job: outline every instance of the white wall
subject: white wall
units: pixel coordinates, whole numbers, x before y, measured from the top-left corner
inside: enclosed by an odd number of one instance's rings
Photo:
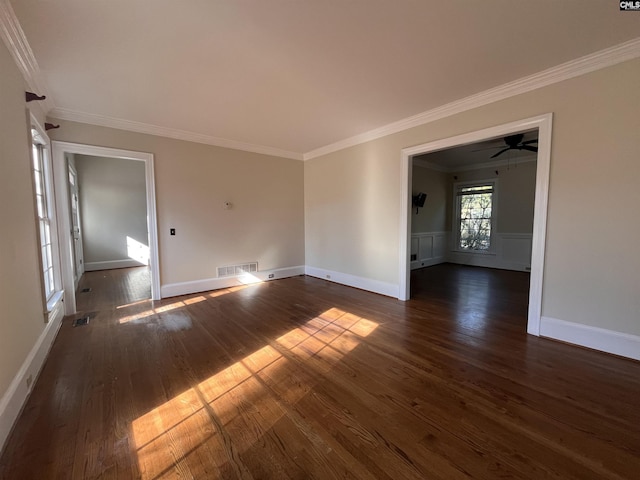
[[[75,158],[79,187],[80,212],[83,230],[83,244],[85,268],[91,270],[147,264],[140,257],[141,252],[135,249],[135,245],[140,244],[148,248],[145,166],[144,162],[132,160],[98,157],[77,154]]]
[[[634,239],[640,237],[640,223],[629,220],[638,216],[640,165],[637,159],[640,148],[640,88],[640,60],[633,60],[336,152],[305,162],[305,227],[307,265],[395,285],[399,284],[399,274],[400,156],[401,149],[550,112],[554,112],[542,316],[640,336],[640,259]]]

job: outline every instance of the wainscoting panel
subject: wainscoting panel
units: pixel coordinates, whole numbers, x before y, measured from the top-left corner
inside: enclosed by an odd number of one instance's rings
[[[494,248],[491,253],[479,253],[451,250],[446,257],[446,261],[452,263],[518,271],[530,271],[531,265],[532,234],[508,233],[498,233],[493,236]]]
[[[531,267],[532,234],[499,234],[499,262],[502,266],[499,268],[514,270],[529,271]]]
[[[411,243],[411,269],[415,269],[446,262],[446,251],[448,232],[423,232],[412,234]]]
[[[453,250],[452,234],[448,232],[423,232],[411,234],[411,270],[447,262],[459,264],[528,272],[531,268],[532,234],[512,233],[496,233],[493,238],[494,248],[491,253],[478,253]]]
[[[434,258],[434,252],[433,248],[434,244],[434,237],[430,235],[428,236],[424,236],[419,238],[419,247],[418,251],[419,253],[417,258],[420,260],[426,260]]]

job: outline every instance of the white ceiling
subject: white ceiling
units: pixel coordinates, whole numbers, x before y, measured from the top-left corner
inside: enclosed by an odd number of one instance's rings
[[[640,34],[640,13],[619,11],[618,1],[590,0],[196,0],[12,0],[12,6],[32,48],[53,102],[67,116],[90,114],[96,119],[120,119],[302,154],[400,120],[634,38]]]

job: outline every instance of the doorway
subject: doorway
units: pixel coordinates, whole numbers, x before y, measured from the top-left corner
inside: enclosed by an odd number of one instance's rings
[[[67,156],[72,155],[85,155],[95,157],[103,157],[140,162],[144,164],[146,195],[146,219],[148,236],[147,240],[148,246],[149,269],[151,280],[151,298],[158,301],[161,297],[160,289],[156,207],[155,198],[154,163],[154,154],[56,141],[52,143],[57,213],[59,220],[62,269],[62,280],[65,298],[65,314],[70,315],[76,312],[76,303],[74,273],[76,269],[75,242],[72,232],[73,226],[71,207],[70,191],[68,187],[69,175]]]
[[[69,204],[70,210],[71,232],[73,246],[72,250],[73,256],[73,269],[74,289],[77,289],[79,281],[84,272],[84,260],[82,236],[82,232],[80,218],[80,204],[79,195],[78,174],[74,164],[71,160],[70,154],[66,154],[65,157],[68,168],[69,187]]]
[[[552,113],[539,116],[477,131],[404,149],[401,154],[402,178],[401,197],[399,300],[408,300],[410,296],[410,273],[411,225],[412,163],[415,156],[461,146],[473,144],[498,137],[502,137],[529,130],[538,129],[538,152],[537,161],[531,260],[531,269],[527,326],[527,332],[539,336],[541,311],[547,212],[552,120]]]

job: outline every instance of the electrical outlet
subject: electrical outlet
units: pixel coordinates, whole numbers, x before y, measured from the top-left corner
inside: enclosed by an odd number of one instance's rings
[[[326,275],[326,279],[331,279],[331,275]]]
[[[26,380],[27,388],[30,389],[33,382],[33,376],[32,374],[28,376]]]
[[[274,274],[269,274],[268,277],[269,279],[273,279],[275,276]]]

